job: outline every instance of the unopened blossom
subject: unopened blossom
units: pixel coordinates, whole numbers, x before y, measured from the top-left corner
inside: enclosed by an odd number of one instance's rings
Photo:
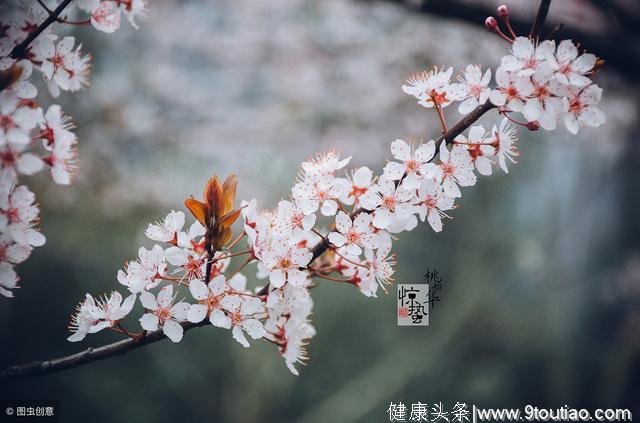
[[[89,329],[89,333],[95,333],[105,328],[112,327],[129,314],[134,306],[136,298],[136,294],[131,294],[123,301],[122,295],[118,292],[114,290],[109,297],[99,298],[95,301],[95,306],[89,306],[89,313],[94,321]]]
[[[361,195],[365,194],[373,183],[373,172],[367,167],[360,167],[353,172],[347,179],[349,183],[341,196],[340,201],[346,205],[354,205]]]
[[[419,104],[427,108],[438,107],[446,107],[453,101],[457,99],[458,93],[453,91],[451,87],[450,80],[454,69],[450,67],[447,70],[435,68],[428,72],[424,72],[414,75],[407,80],[405,85],[401,86],[404,92],[417,98]]]
[[[155,241],[177,244],[178,239],[178,235],[182,230],[185,223],[185,216],[183,212],[179,211],[171,211],[162,222],[158,222],[148,225],[145,235],[150,239]]]
[[[445,195],[444,194],[441,184],[437,181],[433,179],[425,179],[420,186],[418,193],[418,215],[423,223],[426,219],[435,232],[440,232],[442,229],[442,218],[447,216],[445,212],[454,208],[454,199]]]
[[[332,176],[317,176],[308,178],[305,180],[296,184],[292,189],[292,195],[302,210],[304,214],[309,215],[320,209],[321,214],[325,216],[334,216],[338,208],[337,201],[345,190],[345,186],[339,179]]]
[[[495,155],[497,156],[499,165],[504,172],[508,173],[507,161],[516,164],[515,156],[517,158],[520,154],[517,149],[516,143],[517,139],[517,130],[506,117],[501,122],[499,126],[494,125],[492,132],[493,142],[497,144]]]
[[[95,8],[91,12],[91,23],[94,28],[107,33],[113,33],[119,28],[121,19],[121,11],[117,5],[116,1],[106,0],[108,1],[103,1]]]
[[[373,249],[377,247],[378,240],[373,231],[371,214],[365,213],[359,213],[353,220],[345,213],[341,211],[336,216],[336,231],[330,233],[328,236],[329,241],[336,247],[345,247],[346,251],[350,254],[358,256],[362,251],[361,247]]]
[[[482,125],[471,126],[468,137],[463,134],[458,135],[453,141],[466,146],[471,157],[473,164],[480,174],[487,176],[492,174],[492,162],[490,158],[494,155],[495,149],[488,141],[490,141],[485,138],[486,132]]]
[[[212,314],[211,319],[212,324],[222,328],[231,329],[233,338],[246,348],[250,346],[244,334],[245,331],[252,339],[260,339],[266,335],[262,322],[253,316],[256,314],[265,312],[264,305],[259,298],[235,295],[226,295],[222,302],[223,306],[227,313],[217,310]]]
[[[72,315],[68,326],[68,330],[72,334],[66,339],[71,342],[77,342],[83,340],[89,332],[91,327],[98,321],[91,315],[91,309],[96,306],[95,300],[90,294],[86,294],[85,299],[77,306],[75,311]]]
[[[547,62],[548,58],[552,57],[555,51],[555,42],[551,40],[546,40],[536,45],[532,40],[526,37],[517,37],[512,44],[511,55],[504,56],[501,63],[501,67],[510,72],[517,72],[519,76],[527,77],[531,76],[538,71],[540,67],[543,63]]]
[[[398,181],[402,179],[403,186],[408,190],[418,189],[422,175],[421,169],[433,158],[435,151],[435,142],[432,140],[425,144],[421,144],[413,152],[413,147],[402,140],[398,139],[391,144],[391,151],[394,158],[401,163],[391,161],[386,164],[383,171],[383,176],[387,179],[394,181]]]
[[[361,203],[363,208],[373,211],[374,215],[372,223],[376,228],[385,229],[398,220],[403,220],[409,217],[413,213],[415,209],[413,204],[414,196],[413,192],[408,190],[401,185],[397,186],[393,181],[382,177],[374,187],[361,197]]]
[[[202,321],[208,316],[210,316],[211,323],[214,324],[212,313],[217,310],[221,310],[222,306],[221,302],[224,297],[226,278],[222,275],[218,275],[207,284],[200,280],[196,279],[191,281],[189,285],[189,289],[193,297],[199,303],[191,305],[186,318],[191,322],[198,323]]]
[[[578,47],[570,40],[564,40],[559,43],[556,53],[549,57],[549,62],[555,73],[555,78],[563,84],[570,84],[582,87],[591,84],[591,79],[585,75],[589,74],[593,69],[598,58],[593,54],[589,53],[579,54]]]
[[[461,145],[454,145],[450,152],[445,143],[440,144],[440,163],[436,165],[432,163],[428,164],[428,172],[441,182],[444,190],[444,194],[452,198],[457,198],[461,197],[459,186],[470,186],[475,185],[477,178],[473,171],[474,167],[472,159],[466,147]]]
[[[262,262],[269,271],[269,282],[273,287],[278,288],[282,286],[286,283],[293,285],[301,285],[305,283],[307,279],[307,272],[300,269],[306,267],[311,260],[313,255],[308,248],[300,248],[296,246],[291,246],[285,241],[279,241],[272,244],[270,249],[263,252],[262,257]]]
[[[176,303],[172,285],[167,285],[160,290],[157,297],[147,291],[142,292],[140,296],[141,303],[148,311],[139,319],[142,329],[149,331],[156,331],[161,326],[164,333],[173,342],[180,342],[183,336],[184,329],[179,322],[186,321],[188,312],[190,308],[190,304],[181,301]]]
[[[464,76],[458,76],[459,82],[451,85],[451,91],[454,92],[454,98],[461,102],[457,110],[462,114],[468,114],[479,105],[485,103],[489,97],[490,91],[489,84],[491,80],[491,70],[487,69],[483,74],[479,65],[467,65],[464,72]]]
[[[578,133],[580,128],[586,126],[597,127],[605,123],[605,115],[596,105],[600,101],[602,93],[602,89],[594,84],[582,88],[573,86],[565,87],[567,91],[567,96],[562,98],[563,104],[563,110],[567,112],[564,115],[564,122],[567,129],[574,135]]]

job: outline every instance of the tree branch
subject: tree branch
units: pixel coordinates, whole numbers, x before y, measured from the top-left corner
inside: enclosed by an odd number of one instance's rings
[[[551,0],[541,0],[540,6],[539,6],[536,18],[532,26],[530,34],[530,38],[539,38],[540,32],[548,14]]]
[[[162,340],[167,339],[161,330],[147,334],[142,340],[126,339],[96,348],[90,348],[75,354],[58,358],[51,359],[44,361],[35,361],[24,364],[11,366],[0,372],[0,385],[4,385],[16,380],[31,376],[38,376],[61,371],[78,367],[88,363],[101,360],[118,355],[123,355],[128,352]],[[210,322],[206,320],[199,323],[183,323],[182,325],[185,332],[197,327],[204,326]]]
[[[46,28],[58,19],[58,17],[62,12],[73,0],[63,0],[36,29],[32,32],[20,43],[14,47],[14,48],[9,55],[15,59],[24,58],[28,47]]]

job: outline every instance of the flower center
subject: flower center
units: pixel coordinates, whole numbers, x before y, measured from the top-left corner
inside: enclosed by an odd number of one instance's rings
[[[411,159],[406,162],[406,168],[408,171],[415,172],[419,169],[419,164],[416,160],[412,159]]]
[[[5,166],[14,166],[16,162],[17,158],[17,155],[11,150],[0,153],[0,160],[3,164]]]
[[[163,322],[171,317],[171,311],[169,310],[171,309],[159,307],[157,311],[157,315],[161,321],[162,322]]]
[[[386,196],[388,197],[384,197],[383,202],[384,206],[389,209],[389,210],[394,211],[396,206],[396,201],[395,197],[391,196]]]
[[[291,266],[291,262],[289,258],[287,257],[281,257],[279,261],[278,266],[283,269],[290,268]]]
[[[524,62],[523,67],[525,69],[536,69],[538,63],[535,57],[530,57]]]
[[[368,188],[363,188],[353,185],[352,188],[350,195],[357,198],[358,197],[364,194],[368,191]]]
[[[217,296],[210,294],[209,295],[203,302],[204,306],[205,304],[209,310],[213,310],[217,308],[218,308],[220,302],[220,298]]]
[[[442,169],[445,176],[452,175],[454,172],[454,168],[448,163],[443,163],[440,165]]]
[[[474,97],[479,98],[482,91],[482,87],[483,86],[477,84],[469,86],[469,93]]]
[[[447,102],[446,94],[445,92],[441,93],[438,93],[435,89],[431,91],[430,95],[429,95],[434,104],[438,104],[439,105]]]
[[[571,103],[569,109],[570,112],[574,113],[578,113],[582,110],[583,106],[579,99],[580,98],[575,98]]]
[[[536,86],[534,93],[535,96],[542,100],[546,99],[550,94],[548,87],[545,85],[538,85],[540,86]]]
[[[346,237],[349,243],[354,243],[358,242],[360,238],[360,234],[354,231],[355,230],[350,230],[347,235]]]

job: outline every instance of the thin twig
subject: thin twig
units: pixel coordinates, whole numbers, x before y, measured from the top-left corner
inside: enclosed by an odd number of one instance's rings
[[[26,39],[14,47],[14,48],[9,55],[15,59],[19,59],[25,57],[28,46],[50,25],[55,22],[60,14],[73,0],[63,0],[35,30],[29,34]]]
[[[541,0],[540,6],[539,6],[536,18],[533,24],[530,34],[530,38],[534,39],[539,37],[541,30],[546,19],[550,8],[551,0]]]

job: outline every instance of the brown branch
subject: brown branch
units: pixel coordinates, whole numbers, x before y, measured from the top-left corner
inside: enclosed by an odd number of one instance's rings
[[[453,143],[454,139],[476,122],[479,118],[492,109],[497,107],[488,101],[477,107],[452,127],[449,130],[436,140],[436,151],[438,151],[441,144],[444,140],[448,144]]]
[[[63,0],[36,29],[28,35],[26,39],[14,47],[14,48],[9,55],[15,59],[24,58],[28,47],[47,27],[57,20],[60,13],[74,0]]]
[[[140,340],[126,339],[96,348],[89,348],[81,352],[67,356],[43,361],[35,361],[20,365],[11,366],[0,372],[0,385],[4,385],[16,380],[31,376],[38,376],[70,369],[76,368],[85,364],[101,360],[118,355],[123,355],[128,352],[162,340],[166,338],[161,329],[148,334]],[[203,326],[209,323],[207,319],[199,323],[182,323],[185,332],[196,327]]]
[[[530,38],[538,38],[543,25],[546,20],[549,11],[551,0],[541,0],[540,6],[539,6],[536,18],[533,24],[530,34]]]

